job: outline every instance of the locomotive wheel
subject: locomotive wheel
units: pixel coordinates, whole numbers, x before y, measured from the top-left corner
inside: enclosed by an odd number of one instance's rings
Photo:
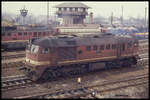
[[[42,78],[45,82],[46,81],[50,79],[52,75],[52,73],[51,73],[47,70],[43,73]]]

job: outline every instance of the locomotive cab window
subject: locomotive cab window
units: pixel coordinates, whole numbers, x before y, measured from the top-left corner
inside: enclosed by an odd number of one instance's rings
[[[26,48],[28,50],[32,49],[31,48],[31,45],[27,45]]]
[[[43,54],[45,54],[49,52],[49,48],[43,48],[42,51]]]
[[[30,52],[33,53],[37,53],[39,49],[39,46],[33,45],[32,44]]]

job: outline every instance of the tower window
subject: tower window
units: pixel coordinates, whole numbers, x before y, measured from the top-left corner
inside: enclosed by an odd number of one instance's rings
[[[85,12],[85,8],[83,8],[83,12]]]
[[[70,8],[70,11],[72,11],[72,8]]]
[[[66,11],[66,8],[64,8],[64,11]]]
[[[75,11],[78,11],[78,8],[75,8]]]
[[[61,11],[61,8],[59,8],[59,11]]]

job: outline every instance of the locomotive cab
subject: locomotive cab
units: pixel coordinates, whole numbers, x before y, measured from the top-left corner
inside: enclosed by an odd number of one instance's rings
[[[38,80],[36,79],[38,75],[40,75],[43,71],[45,66],[46,69],[46,66],[50,64],[50,58],[49,60],[50,56],[50,48],[46,48],[40,47],[40,46],[33,43],[29,43],[26,48],[26,57],[25,62],[26,66],[22,68],[24,69],[21,69],[26,71],[24,71],[27,76],[34,80]]]
[[[50,55],[50,48],[43,48],[37,45],[33,44],[29,44],[26,50],[26,63],[28,63],[34,66],[45,65],[49,64],[50,63],[49,59]]]

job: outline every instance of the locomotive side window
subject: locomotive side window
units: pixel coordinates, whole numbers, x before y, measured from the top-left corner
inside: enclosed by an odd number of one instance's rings
[[[94,49],[96,52],[97,48],[97,45],[94,45],[93,47],[93,51]]]
[[[24,32],[24,35],[27,35],[27,32]]]
[[[104,50],[104,45],[101,45],[100,48],[100,50]]]
[[[69,45],[75,45],[76,42],[74,41],[67,41],[65,42]]]
[[[38,32],[39,37],[41,34],[41,32]]]
[[[43,50],[42,48],[42,53],[45,54],[49,52],[49,49],[48,48],[44,48]]]
[[[112,44],[112,49],[116,49],[116,45],[114,44]]]
[[[18,35],[22,35],[22,33],[20,32],[18,32]]]
[[[110,44],[107,44],[106,47],[106,49],[110,49]]]
[[[82,50],[80,50],[79,49],[78,54],[82,54]]]
[[[130,48],[132,44],[130,43],[132,42],[128,43],[128,48]]]
[[[34,36],[37,36],[37,32],[34,32]]]
[[[125,44],[123,44],[122,47],[122,51],[126,50],[125,49]]]
[[[8,36],[11,36],[11,34],[12,33],[8,32]]]
[[[90,51],[91,50],[91,46],[87,46],[86,49],[86,51]]]

